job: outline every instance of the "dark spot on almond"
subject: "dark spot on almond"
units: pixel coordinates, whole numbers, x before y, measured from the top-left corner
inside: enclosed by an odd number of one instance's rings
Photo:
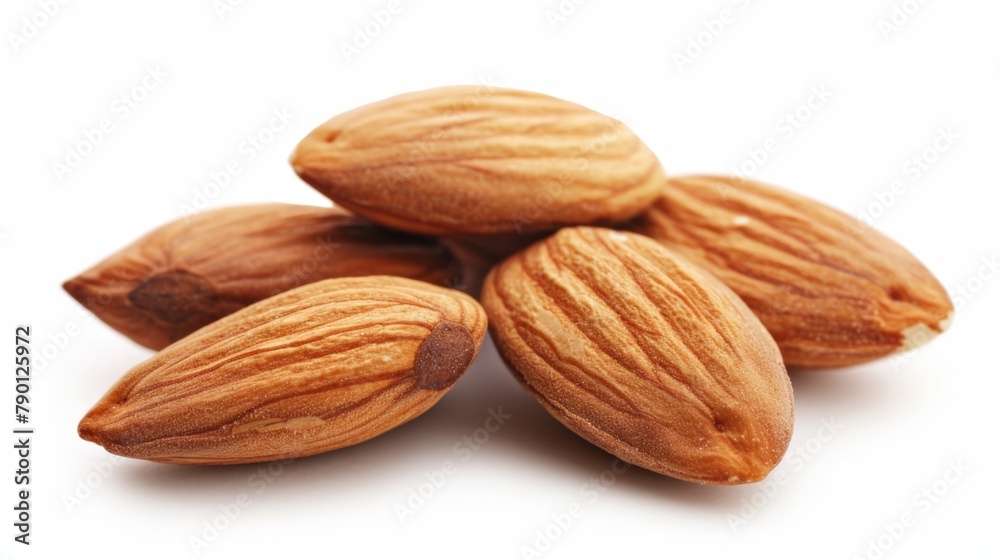
[[[889,297],[892,301],[901,302],[906,302],[910,300],[907,295],[903,289],[897,286],[892,286],[887,293]]]
[[[454,384],[470,365],[475,354],[475,344],[468,329],[463,325],[442,319],[435,327],[431,333],[418,348],[414,364],[414,372],[417,389],[430,390],[442,390]]]
[[[216,299],[215,291],[210,283],[200,276],[181,270],[173,270],[153,275],[129,293],[129,299],[136,307],[150,312],[160,319],[170,323],[180,323],[210,307]]]

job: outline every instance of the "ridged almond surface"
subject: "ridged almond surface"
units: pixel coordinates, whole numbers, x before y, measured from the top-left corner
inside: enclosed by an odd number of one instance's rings
[[[925,343],[948,327],[954,307],[942,285],[914,256],[892,240],[847,215],[808,198],[758,182],[716,176],[672,177],[655,206],[630,224],[630,229],[650,236],[709,270],[742,297],[777,341],[788,366],[817,367],[844,366],[869,361]]]
[[[64,284],[64,289],[103,321],[143,346],[158,350],[212,322],[250,304],[298,286],[329,278],[380,274],[409,277],[437,284],[456,281],[460,266],[445,247],[431,239],[389,231],[340,209],[283,204],[263,204],[206,211],[162,226]]]
[[[677,478],[704,483],[733,484],[762,480],[779,461],[789,445],[793,420],[792,389],[776,345],[759,321],[734,293],[708,274],[652,240],[636,234],[597,228],[567,228],[500,263],[489,275],[483,287],[483,303],[489,317],[491,333],[501,353],[522,384],[563,424],[593,443],[630,463]]]
[[[429,234],[498,233],[544,231],[568,225],[618,222],[638,214],[655,200],[664,174],[656,157],[629,128],[616,120],[579,105],[539,93],[481,86],[451,86],[403,94],[345,112],[320,125],[302,140],[290,159],[294,169],[304,180],[337,203],[380,224],[406,231]]]
[[[362,442],[416,417],[428,409],[456,382],[476,356],[487,327],[485,313],[475,300],[459,292],[404,278],[379,276],[327,280],[297,288],[240,310],[175,343],[126,374],[79,423],[79,435],[119,455],[167,463],[206,464],[245,463],[311,455]]]

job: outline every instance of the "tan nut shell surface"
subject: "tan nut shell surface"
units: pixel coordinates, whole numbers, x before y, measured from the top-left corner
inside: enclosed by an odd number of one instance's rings
[[[567,228],[504,261],[489,274],[483,288],[483,302],[491,321],[491,332],[502,355],[521,382],[551,414],[575,432],[618,457],[648,469],[682,479],[704,483],[729,484],[759,481],[779,462],[790,441],[793,417],[792,389],[777,347],[759,321],[735,294],[711,276],[645,236],[599,228]]]
[[[169,463],[208,464],[244,463],[310,455],[362,442],[416,417],[431,407],[464,372],[476,356],[487,327],[485,312],[475,300],[459,292],[408,279],[378,276],[327,280],[307,285],[244,308],[173,344],[126,374],[91,410],[79,424],[79,435],[119,455]]]

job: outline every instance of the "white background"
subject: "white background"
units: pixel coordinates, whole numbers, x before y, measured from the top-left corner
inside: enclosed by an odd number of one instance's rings
[[[621,556],[650,558],[873,558],[872,540],[888,547],[882,558],[997,557],[998,497],[998,307],[1000,276],[983,265],[998,258],[997,132],[1000,128],[1000,5],[989,1],[855,0],[823,3],[788,0],[685,2],[564,1],[565,21],[550,21],[560,2],[400,1],[401,9],[351,58],[343,50],[388,2],[245,2],[220,15],[215,2],[75,2],[46,18],[38,1],[4,1],[2,197],[0,208],[3,326],[12,340],[15,324],[31,323],[37,357],[33,378],[32,547],[13,544],[12,378],[3,385],[2,521],[5,549],[12,558],[195,557],[192,537],[204,539],[203,558],[254,554],[352,556],[363,550],[410,557],[523,558],[547,528],[554,537],[542,557]],[[286,465],[264,485],[255,477],[260,465],[218,468],[167,466],[113,457],[75,434],[77,421],[121,374],[151,354],[93,319],[59,288],[61,283],[199,200],[206,207],[259,201],[326,202],[293,174],[286,160],[297,141],[318,123],[349,108],[405,91],[481,80],[565,97],[626,121],[661,157],[669,173],[731,172],[773,137],[776,148],[751,176],[798,190],[854,214],[865,213],[876,226],[912,250],[954,295],[958,315],[951,332],[910,356],[841,370],[792,372],[797,415],[792,447],[767,483],[738,487],[702,487],[634,469],[590,486],[614,461],[549,418],[512,380],[490,346],[453,391],[420,419],[365,444]],[[457,471],[401,524],[396,508],[447,460]],[[104,118],[114,126],[76,168],[60,175],[53,167]],[[454,448],[499,408],[511,417],[475,453],[459,455]],[[293,117],[251,161],[240,149],[249,135],[259,135],[277,109]],[[125,113],[119,98],[141,84],[149,68],[167,73],[159,82]],[[220,193],[204,186],[234,158],[242,169]],[[551,528],[575,501],[583,511],[564,531]],[[231,522],[221,517],[242,492],[251,500]],[[893,537],[885,529],[909,512],[916,522]],[[934,502],[914,497],[929,487]],[[934,160],[921,169],[911,158]],[[797,129],[786,118],[798,110]]]

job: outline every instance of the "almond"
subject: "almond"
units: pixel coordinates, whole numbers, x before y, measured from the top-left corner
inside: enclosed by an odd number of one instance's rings
[[[460,269],[448,250],[433,240],[385,230],[340,209],[281,204],[264,204],[207,211],[164,225],[64,284],[64,289],[106,323],[143,346],[159,350],[202,327],[252,303],[293,288],[326,278],[380,274],[409,277],[438,284],[455,281]]]
[[[342,113],[316,128],[300,142],[290,161],[301,178],[337,203],[376,222],[405,231],[428,234],[477,234],[546,231],[567,225],[617,222],[634,216],[650,205],[657,195],[664,175],[655,155],[623,123],[577,104],[538,93],[479,86],[454,86],[403,94]]]
[[[425,412],[456,382],[476,356],[486,329],[486,315],[475,300],[459,292],[404,278],[377,276],[326,280],[297,288],[242,309],[184,338],[128,372],[85,416],[79,426],[79,435],[119,455],[167,463],[206,464],[245,463],[311,455],[365,441]]]
[[[734,293],[709,274],[645,236],[599,228],[567,228],[500,263],[486,278],[482,299],[498,349],[523,386],[559,421],[592,443],[633,464],[680,479],[713,484],[735,484],[762,480],[779,461],[789,445],[793,419],[792,389],[777,347],[757,318]]]
[[[744,299],[775,338],[788,366],[813,367],[845,366],[869,361],[923,344],[948,328],[953,310],[949,296],[933,275],[910,253],[890,239],[849,216],[806,197],[754,181],[714,176],[671,178],[656,205],[630,225],[630,229],[652,237],[712,272]]]

